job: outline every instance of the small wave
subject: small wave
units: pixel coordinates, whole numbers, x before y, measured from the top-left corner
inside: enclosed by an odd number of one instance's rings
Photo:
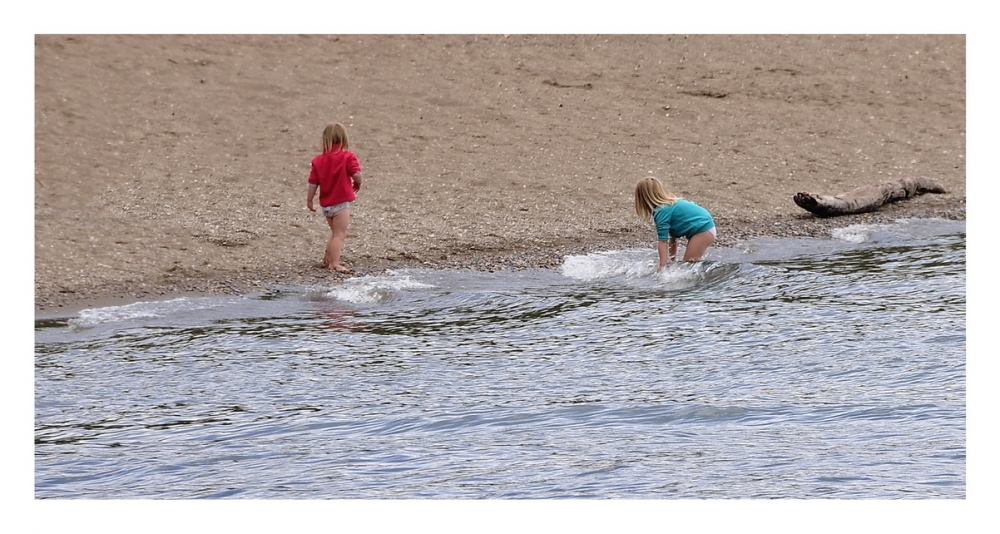
[[[389,276],[368,276],[349,279],[327,292],[328,297],[343,301],[359,304],[384,302],[391,299],[400,292],[413,289],[431,288],[435,286],[412,280],[409,276],[391,275]]]
[[[147,302],[139,302],[126,305],[89,309],[80,311],[79,316],[68,320],[67,325],[76,329],[93,327],[103,324],[128,321],[138,319],[162,317],[176,313],[216,307],[220,304],[212,304],[207,300],[193,300],[183,297],[171,300]]]
[[[616,251],[597,252],[584,255],[576,255],[566,256],[561,267],[561,273],[567,277],[585,281],[622,277],[632,279],[652,275],[656,269],[656,258],[648,251],[638,250]]]
[[[881,237],[892,238],[904,237],[909,238],[921,238],[933,236],[961,233],[965,233],[965,221],[959,221],[936,218],[930,218],[918,219],[911,218],[907,219],[897,219],[894,223],[886,224],[859,224],[831,230],[831,236],[835,239],[855,243],[861,243],[877,240]]]
[[[734,264],[706,261],[698,262],[680,262],[672,263],[656,274],[656,278],[662,287],[670,289],[684,289],[707,283],[715,282],[726,278],[741,268],[738,264]]]
[[[672,289],[685,289],[702,283],[715,281],[723,278],[739,269],[739,265],[712,261],[690,262],[674,262],[657,273],[655,252],[644,250],[598,252],[576,256],[566,256],[561,271],[564,276],[575,279],[585,281],[616,279],[632,280],[645,279],[655,280],[657,286]]]
[[[853,225],[845,228],[837,228],[832,230],[831,234],[833,238],[854,243],[861,243],[867,241],[879,225]]]
[[[697,284],[705,278],[706,264],[702,263],[673,263],[668,265],[660,271],[656,273],[656,279],[662,286],[673,289],[681,289],[691,287]]]

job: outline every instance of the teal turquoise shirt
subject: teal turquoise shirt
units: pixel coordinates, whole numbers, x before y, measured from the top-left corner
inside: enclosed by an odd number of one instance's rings
[[[697,234],[709,230],[715,226],[714,220],[706,209],[690,201],[679,199],[674,204],[660,206],[653,210],[653,219],[656,226],[658,241],[666,241],[671,237],[683,237],[688,239]]]

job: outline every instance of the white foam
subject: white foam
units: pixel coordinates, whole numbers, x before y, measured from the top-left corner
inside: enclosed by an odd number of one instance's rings
[[[192,300],[184,297],[170,300],[147,302],[139,302],[126,305],[83,310],[79,313],[78,317],[70,319],[68,325],[75,328],[86,328],[108,323],[121,322],[146,318],[157,318],[180,312],[216,307],[220,304],[213,304],[207,299]]]
[[[327,293],[328,297],[353,303],[370,303],[383,302],[391,298],[396,293],[413,289],[431,288],[435,286],[412,280],[409,276],[401,275],[391,275],[389,276],[369,276],[348,279],[332,289]]]
[[[652,275],[656,269],[656,261],[655,254],[645,250],[633,250],[631,251],[615,251],[597,252],[584,255],[574,255],[566,256],[561,267],[561,273],[567,277],[585,281],[622,277],[629,279]]]
[[[669,264],[663,269],[655,274],[655,278],[659,287],[667,289],[685,289],[697,286],[706,282],[710,282],[724,279],[739,271],[739,266],[735,264],[704,261],[699,262],[677,262]]]
[[[884,227],[884,225],[852,225],[847,227],[832,229],[831,236],[835,239],[846,241],[853,243],[861,243],[867,241],[875,231]]]
[[[835,239],[856,243],[861,243],[876,240],[876,234],[883,234],[881,238],[919,238],[965,231],[965,222],[934,218],[900,218],[889,224],[860,224],[831,230],[831,236]]]

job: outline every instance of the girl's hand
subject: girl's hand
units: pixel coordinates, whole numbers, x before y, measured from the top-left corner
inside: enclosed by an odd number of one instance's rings
[[[657,241],[658,265],[657,273],[658,272],[663,269],[670,261],[670,257],[668,251],[668,241]]]
[[[314,207],[313,201],[317,191],[318,187],[315,185],[310,183],[308,188],[307,199],[307,208],[311,211],[315,212],[316,210]]]

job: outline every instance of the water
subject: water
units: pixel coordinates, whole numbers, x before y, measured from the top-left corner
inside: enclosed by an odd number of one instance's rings
[[[35,498],[203,498],[333,499],[452,498],[706,498],[965,499],[966,482],[966,306],[965,225],[963,221],[903,220],[891,225],[847,227],[827,239],[775,239],[710,250],[707,262],[673,266],[657,276],[652,248],[567,257],[560,271],[495,272],[410,270],[354,279],[332,287],[291,287],[243,297],[185,298],[84,311],[71,317],[37,319],[35,333]]]

